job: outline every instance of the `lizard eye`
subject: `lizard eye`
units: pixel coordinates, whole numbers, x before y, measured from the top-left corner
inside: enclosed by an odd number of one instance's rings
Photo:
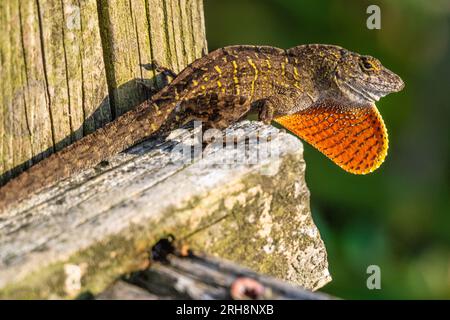
[[[362,57],[360,61],[360,65],[363,70],[363,71],[367,71],[374,70],[375,68],[374,64],[365,57]]]

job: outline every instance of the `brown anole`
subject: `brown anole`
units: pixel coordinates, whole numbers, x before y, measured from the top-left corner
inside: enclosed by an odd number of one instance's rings
[[[105,159],[132,146],[153,134],[170,131],[194,119],[201,120],[204,127],[223,129],[245,117],[251,111],[257,111],[260,120],[268,124],[275,121],[315,147],[346,171],[358,174],[372,172],[382,163],[386,155],[388,144],[386,128],[375,104],[378,99],[392,92],[398,92],[405,86],[401,78],[381,65],[377,59],[351,52],[338,46],[314,44],[297,46],[287,50],[262,46],[234,46],[218,49],[193,62],[175,77],[172,82],[146,101],[102,128],[43,160],[0,188],[0,212],[12,203],[21,199],[73,174],[95,165]]]

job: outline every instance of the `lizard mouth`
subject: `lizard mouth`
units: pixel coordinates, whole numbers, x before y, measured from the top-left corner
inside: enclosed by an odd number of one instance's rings
[[[349,90],[352,95],[357,97],[357,98],[370,102],[374,102],[379,101],[379,99],[387,94],[387,93],[384,92],[380,90],[369,90],[362,87],[357,87],[347,82],[343,82],[343,83]]]

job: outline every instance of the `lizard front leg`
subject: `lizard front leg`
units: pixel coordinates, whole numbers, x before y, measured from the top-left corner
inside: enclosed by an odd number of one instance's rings
[[[189,114],[192,119],[196,119],[202,121],[203,125],[206,129],[211,128],[222,130],[244,118],[251,108],[251,103],[249,97],[238,95],[230,95],[211,93],[210,94],[198,96],[185,102],[184,106],[184,113]]]
[[[291,99],[283,99],[278,96],[270,96],[266,98],[258,101],[257,101],[254,107],[258,113],[258,120],[263,122],[263,123],[268,125],[272,122],[274,118],[279,112],[280,106],[290,105],[294,103]]]
[[[274,117],[275,110],[275,106],[273,102],[270,99],[266,99],[260,102],[258,117],[258,120],[263,122],[265,124],[269,125],[272,121]]]
[[[305,107],[311,104],[309,100],[307,104],[303,102],[302,95],[295,91],[291,90],[287,90],[283,88],[278,90],[280,94],[271,96],[257,101],[253,104],[253,110],[258,113],[258,120],[268,125],[276,118],[282,116],[290,114],[298,110],[307,108]]]

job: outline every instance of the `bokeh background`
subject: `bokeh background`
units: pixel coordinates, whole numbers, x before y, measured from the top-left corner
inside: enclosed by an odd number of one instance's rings
[[[356,176],[346,173],[310,146],[305,145],[305,155],[307,166],[307,182],[311,192],[312,211],[328,250],[330,269],[334,280],[322,290],[343,298],[395,299],[450,299],[450,173],[449,169],[450,99],[450,0],[387,0],[383,1],[341,0],[205,0],[206,32],[210,50],[233,44],[250,44],[269,45],[285,48],[308,43],[323,43],[336,44],[360,53],[373,55],[381,60],[383,64],[401,76],[407,84],[403,92],[388,96],[377,103],[389,131],[390,146],[387,160],[375,173],[365,176]],[[367,30],[366,25],[366,9],[371,3],[381,7],[381,30]],[[381,267],[381,290],[368,290],[366,286],[366,267],[373,264]]]

